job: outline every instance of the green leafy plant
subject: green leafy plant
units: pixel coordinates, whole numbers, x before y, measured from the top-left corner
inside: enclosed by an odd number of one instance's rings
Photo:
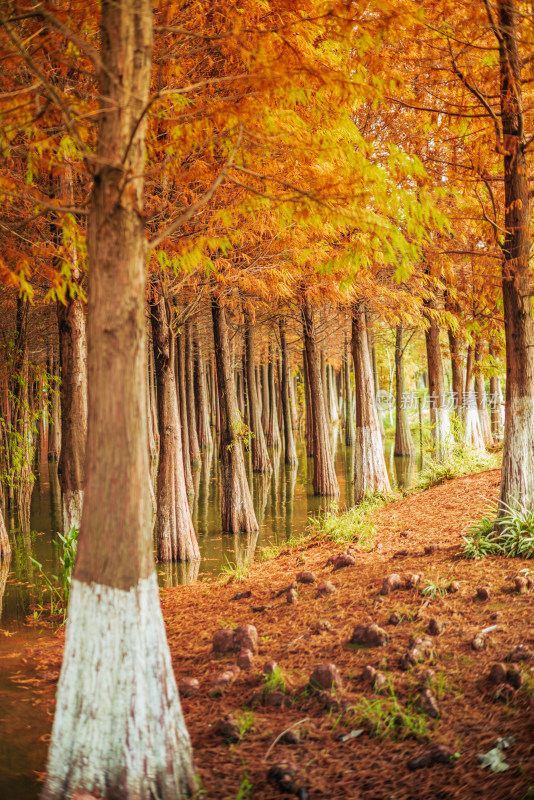
[[[450,479],[475,472],[489,469],[498,465],[499,461],[498,455],[484,452],[477,449],[465,447],[455,447],[442,459],[426,458],[424,467],[419,476],[416,486],[416,490],[425,490],[441,484]]]
[[[43,571],[42,564],[32,557],[30,558],[40,570],[40,576],[50,593],[50,617],[62,615],[65,622],[69,602],[73,570],[76,556],[79,531],[74,525],[64,536],[58,532],[59,541],[53,541],[60,552],[59,559],[61,567],[60,575],[47,576]],[[45,609],[41,607],[36,616],[42,615]]]
[[[428,734],[427,720],[424,714],[411,703],[404,705],[399,701],[390,682],[389,687],[389,695],[372,698],[361,698],[357,705],[352,709],[351,717],[357,726],[362,726],[366,728],[371,736],[382,738],[403,739],[411,737],[418,739],[426,738]]]
[[[372,550],[376,530],[370,519],[371,514],[384,504],[387,498],[381,494],[374,494],[350,509],[340,511],[336,504],[332,504],[329,509],[317,517],[309,519],[308,528],[309,532],[316,537],[340,544],[357,541],[360,549],[365,551]]]
[[[273,692],[276,691],[286,692],[286,682],[284,674],[278,666],[276,666],[273,671],[267,674],[264,674],[264,684],[262,688],[263,693],[268,696]]]
[[[479,559],[489,555],[497,555],[530,559],[534,557],[534,508],[528,508],[519,503],[516,507],[505,505],[506,513],[492,518],[486,516],[471,526],[463,538],[464,543],[462,554],[466,559]]]
[[[434,598],[438,596],[444,596],[447,592],[447,588],[450,582],[449,580],[444,580],[439,578],[439,576],[434,580],[426,580],[423,586],[421,591],[424,596],[428,596]]]
[[[244,710],[240,712],[236,712],[235,717],[237,723],[239,727],[239,741],[241,742],[248,731],[254,729],[254,716],[252,712]]]
[[[225,564],[223,564],[221,568],[220,577],[226,579],[226,583],[237,582],[241,582],[249,577],[249,567],[248,563],[240,564],[230,562],[225,555]]]

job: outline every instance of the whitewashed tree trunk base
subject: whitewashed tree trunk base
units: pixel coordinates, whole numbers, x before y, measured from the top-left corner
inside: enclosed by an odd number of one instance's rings
[[[100,797],[119,797],[123,800],[176,800],[190,795],[193,790],[193,767],[191,746],[183,718],[160,608],[156,578],[153,574],[128,591],[94,583],[73,580],[63,663],[57,694],[57,704],[48,763],[48,773],[41,800],[58,800],[85,791]]]
[[[355,432],[354,465],[355,474],[354,485],[355,494],[354,499],[355,503],[361,502],[366,497],[375,493],[389,493],[391,489],[384,456],[381,437],[377,425],[374,430],[370,427],[356,427]]]
[[[485,451],[485,446],[482,434],[479,415],[477,409],[469,407],[468,406],[465,417],[465,423],[464,443],[467,447],[471,447],[476,450]]]
[[[63,531],[65,535],[75,526],[79,532],[80,526],[82,509],[83,495],[83,490],[68,490],[63,493],[62,501],[63,511]]]
[[[508,513],[509,506],[517,508],[522,505],[530,509],[534,504],[534,450],[531,444],[534,440],[534,401],[531,397],[526,396],[512,399],[506,407],[505,430],[502,463],[501,497],[500,501],[499,516]]]

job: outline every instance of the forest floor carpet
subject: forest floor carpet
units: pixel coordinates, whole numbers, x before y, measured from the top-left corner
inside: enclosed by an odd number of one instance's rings
[[[534,795],[534,659],[533,592],[517,593],[513,580],[530,562],[499,557],[470,562],[461,558],[462,535],[498,495],[499,469],[463,477],[384,505],[372,514],[376,529],[375,546],[371,552],[354,553],[355,565],[334,571],[328,560],[346,548],[311,538],[270,560],[253,566],[247,579],[238,583],[215,582],[162,590],[161,598],[176,677],[198,679],[198,694],[181,699],[195,754],[195,766],[205,797],[273,800],[284,795],[279,783],[271,782],[275,766],[291,777],[293,796],[359,800],[472,800],[520,800]],[[60,666],[63,632],[27,647],[25,659],[37,676],[32,687],[52,720],[55,685]],[[212,644],[215,631],[246,624],[257,627],[259,649],[249,670],[236,671],[221,684],[217,678],[236,663],[236,654],[214,655]],[[317,665],[335,664],[342,686],[331,693],[314,691],[308,681]],[[377,647],[359,647],[349,643],[355,626],[375,623],[387,633],[387,644]],[[264,663],[275,660],[285,679],[284,692],[265,692]],[[280,590],[291,584],[302,570],[314,572],[316,583],[298,585],[298,602],[290,604]],[[384,577],[399,574],[402,588],[381,595]],[[498,749],[493,765],[505,765],[503,771],[493,772],[478,756]],[[317,596],[320,581],[332,581],[335,593]],[[371,668],[381,672],[382,692],[375,691]],[[452,581],[459,582],[455,593],[444,592]],[[274,741],[292,725],[292,735]]]

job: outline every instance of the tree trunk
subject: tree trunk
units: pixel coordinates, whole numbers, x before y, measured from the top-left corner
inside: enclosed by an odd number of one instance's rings
[[[0,565],[10,560],[11,554],[11,547],[3,513],[3,508],[0,506]]]
[[[175,371],[175,338],[171,330],[171,321],[169,317],[172,311],[167,305],[161,289],[156,291],[151,307],[152,333],[156,374],[160,449],[157,482],[157,553],[159,561],[193,561],[201,558],[189,507],[186,488]]]
[[[268,355],[264,349],[263,354],[263,358],[261,366],[262,403],[262,426],[266,437],[268,436],[270,420],[269,382],[268,361]]]
[[[276,449],[281,449],[281,443],[280,430],[278,422],[277,400],[276,395],[275,372],[275,354],[274,347],[270,346],[270,356],[268,369],[269,391],[269,422],[268,431],[266,439],[268,445]]]
[[[187,492],[192,494],[193,490],[193,480],[191,466],[190,443],[188,425],[187,402],[186,377],[186,344],[183,330],[178,336],[176,345],[178,370],[177,371],[177,386],[179,413],[181,424],[182,448],[184,464],[184,470]]]
[[[399,456],[415,456],[416,450],[411,433],[405,399],[405,385],[404,362],[403,337],[403,324],[399,323],[396,328],[395,359],[396,401],[396,422],[394,455]]]
[[[309,377],[308,361],[306,347],[304,347],[303,354],[303,374],[305,394],[305,416],[306,420],[305,429],[306,445],[307,457],[314,457],[314,444],[315,440],[313,419],[312,402]]]
[[[476,343],[474,355],[476,368],[475,369],[475,375],[474,386],[477,408],[482,436],[485,446],[489,447],[493,446],[493,441],[485,388],[484,375],[482,369],[482,349],[479,341]]]
[[[146,0],[117,0],[103,3],[101,18],[101,110],[88,229],[88,424],[86,478],[78,551],[72,584],[66,637],[43,800],[61,800],[86,793],[125,800],[174,800],[194,792],[194,774],[190,744],[181,709],[162,618],[153,560],[148,481],[148,440],[146,394],[143,389],[146,371],[145,279],[145,253],[142,209],[145,124],[143,117],[149,94],[152,48],[152,5]]]
[[[336,387],[337,385],[332,364],[327,366],[327,378],[330,412],[330,418],[334,425],[339,425],[339,406]]]
[[[523,112],[521,106],[521,63],[518,48],[517,4],[511,0],[497,0],[501,84],[500,89],[502,130],[504,148],[505,236],[503,251],[502,279],[506,352],[506,402],[500,504],[500,513],[507,513],[507,507],[522,505],[530,509],[534,504],[534,335],[529,268],[530,233],[529,192],[529,170],[525,155],[525,137]]]
[[[375,340],[374,335],[373,318],[371,312],[366,311],[366,321],[367,336],[369,348],[369,352],[373,381],[373,388],[378,421],[381,435],[383,442],[385,439],[385,433],[382,416],[380,411],[376,404],[380,387],[379,384],[376,355]]]
[[[502,394],[499,376],[494,372],[490,378],[490,392],[491,424],[491,432],[494,440],[500,440],[502,436],[504,422],[504,418],[502,406]],[[493,370],[495,370],[495,364],[497,356],[497,352],[494,346],[490,343],[489,351],[492,358],[492,364]]]
[[[66,533],[74,526],[79,530],[81,519],[84,479],[85,453],[87,430],[87,380],[85,319],[83,302],[79,298],[73,299],[68,297],[65,304],[58,303],[57,307],[61,377],[61,447],[59,463],[59,472],[62,491],[63,521],[63,529]]]
[[[195,326],[196,338],[196,348],[197,356],[195,360],[195,399],[196,407],[197,429],[199,446],[201,450],[208,449],[213,446],[213,442],[210,425],[210,420],[208,404],[208,398],[205,363],[203,356],[202,344],[199,336],[198,325]]]
[[[280,317],[279,322],[282,361],[281,370],[281,384],[282,406],[285,446],[285,463],[293,466],[298,465],[298,461],[293,433],[291,414],[289,385],[290,381],[288,350],[287,344],[285,320]]]
[[[58,461],[60,455],[61,445],[61,431],[60,408],[61,386],[57,360],[51,355],[49,359],[50,403],[48,430],[48,460]]]
[[[249,485],[247,480],[243,447],[243,435],[242,422],[238,410],[234,378],[232,370],[225,311],[220,305],[217,295],[212,294],[212,312],[215,352],[221,421],[221,434],[220,447],[222,479],[221,484],[221,498],[222,528],[224,532],[237,533],[244,531],[249,533],[258,529]]]
[[[349,350],[347,333],[345,332],[343,361],[345,402],[344,407],[345,429],[345,444],[350,447],[354,446],[355,437],[353,408]]]
[[[464,397],[463,376],[463,362],[461,352],[461,341],[459,335],[449,328],[448,332],[450,356],[451,360],[452,388],[454,403],[454,407],[458,417],[462,418],[463,414]]]
[[[374,385],[367,334],[365,310],[361,304],[352,308],[352,352],[354,365],[356,401],[354,464],[355,468],[354,485],[354,503],[360,502],[373,493],[391,491],[384,455],[383,445],[375,399]]]
[[[269,473],[273,470],[266,444],[261,419],[258,401],[255,367],[255,341],[254,328],[249,315],[245,315],[245,348],[249,412],[249,427],[252,433],[251,441],[252,471],[258,473]]]
[[[313,311],[308,298],[304,295],[302,303],[302,311],[304,338],[306,353],[307,375],[309,387],[310,410],[313,420],[313,440],[314,462],[313,484],[314,494],[322,496],[339,496],[339,489],[330,442],[330,432],[326,414],[325,401],[323,390]]]
[[[185,327],[185,382],[187,414],[187,424],[189,440],[189,452],[192,465],[197,465],[201,463],[201,459],[196,422],[195,406],[194,383],[194,343],[192,326],[190,322],[186,322]]]
[[[435,458],[442,461],[452,446],[452,437],[449,414],[446,403],[443,364],[439,338],[440,334],[438,322],[428,313],[427,318],[429,323],[425,333],[428,368],[430,419],[432,427],[432,436],[434,444]]]

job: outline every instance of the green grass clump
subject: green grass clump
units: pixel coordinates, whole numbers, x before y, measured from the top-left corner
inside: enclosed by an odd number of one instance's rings
[[[268,697],[272,692],[277,691],[285,693],[287,688],[285,676],[280,668],[276,666],[273,671],[263,676],[264,680],[262,691]]]
[[[297,536],[291,536],[283,542],[267,547],[262,547],[255,555],[255,559],[260,562],[271,560],[277,557],[286,550],[298,547],[304,543],[309,537],[305,534]]]
[[[340,511],[334,503],[330,509],[315,518],[310,518],[308,528],[311,534],[319,538],[339,544],[343,544],[357,541],[360,549],[364,551],[371,550],[374,544],[374,539],[376,532],[375,528],[370,519],[372,513],[385,503],[386,496],[379,494],[371,496],[354,507]]]
[[[479,559],[489,555],[525,558],[529,559],[534,557],[534,508],[528,508],[520,504],[515,507],[505,506],[506,512],[497,518],[486,516],[471,526],[463,538],[464,543],[462,554],[465,559]]]
[[[227,557],[225,557],[225,564],[222,565],[220,575],[221,579],[225,579],[226,583],[237,582],[241,582],[249,577],[249,566],[247,562],[241,565],[229,561]]]
[[[444,459],[440,460],[430,458],[425,460],[425,464],[419,476],[416,486],[416,490],[425,490],[443,483],[447,480],[498,466],[499,458],[498,454],[492,454],[472,448],[460,448],[456,447],[448,453]]]
[[[412,704],[403,705],[398,699],[390,684],[390,696],[380,696],[373,698],[362,698],[352,710],[353,719],[358,726],[365,727],[371,736],[380,738],[403,739],[410,738],[423,739],[428,736],[427,717]]]

